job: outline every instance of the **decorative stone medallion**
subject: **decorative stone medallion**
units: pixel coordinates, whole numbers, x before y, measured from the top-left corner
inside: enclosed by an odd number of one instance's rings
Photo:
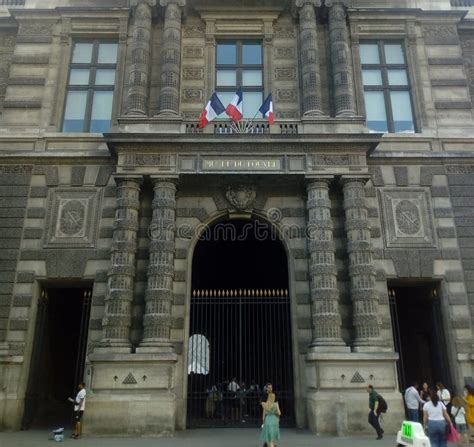
[[[230,204],[237,210],[242,211],[251,208],[254,201],[256,197],[256,193],[255,188],[247,185],[238,185],[236,186],[230,186],[227,191],[226,197]]]
[[[431,198],[427,189],[385,189],[380,191],[380,197],[383,219],[383,223],[386,242],[387,247],[418,247],[435,246],[435,235],[431,205]]]
[[[47,221],[47,230],[45,246],[52,247],[94,247],[97,232],[98,214],[100,207],[100,193],[98,190],[89,188],[61,188],[50,191]]]

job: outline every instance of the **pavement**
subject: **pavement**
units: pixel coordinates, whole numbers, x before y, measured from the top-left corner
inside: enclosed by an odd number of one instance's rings
[[[165,438],[161,437],[99,437],[85,436],[78,440],[70,439],[71,430],[66,430],[64,442],[71,446],[98,447],[202,447],[261,447],[263,443],[259,442],[260,429],[228,429],[199,429],[177,432],[174,437]],[[392,447],[396,446],[395,435],[385,436],[382,440],[376,440],[375,435],[344,437],[317,436],[305,430],[282,429],[279,446],[300,447]],[[30,430],[18,432],[6,432],[0,433],[0,447],[51,447],[56,444],[49,438],[50,432],[38,430]]]

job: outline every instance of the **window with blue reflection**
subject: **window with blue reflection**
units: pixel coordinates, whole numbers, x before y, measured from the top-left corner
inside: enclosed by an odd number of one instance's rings
[[[217,93],[225,108],[230,103],[235,96],[236,91],[241,87],[243,95],[243,118],[250,119],[255,117],[262,118],[262,115],[258,111],[262,104],[263,100],[263,88],[264,84],[263,73],[263,49],[261,41],[251,40],[233,40],[231,41],[223,40],[216,43],[216,73],[215,82]]]
[[[412,133],[416,131],[413,109],[413,103],[407,63],[403,42],[391,40],[360,42],[360,56],[362,68],[362,76],[368,130],[375,132],[406,133]]]
[[[67,132],[87,132],[100,133],[107,132],[111,126],[113,99],[115,84],[118,45],[114,42],[96,40],[91,42],[76,42],[73,46],[65,105],[62,131]]]
[[[237,46],[235,42],[221,42],[217,44],[217,65],[233,65],[237,63]]]

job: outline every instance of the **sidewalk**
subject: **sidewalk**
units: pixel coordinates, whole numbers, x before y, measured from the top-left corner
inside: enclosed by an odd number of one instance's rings
[[[85,437],[79,440],[74,440],[67,437],[71,434],[70,430],[66,430],[65,444],[88,447],[199,447],[261,447],[262,443],[259,441],[260,429],[199,429],[179,432],[172,438],[109,438]],[[396,445],[395,436],[388,436],[381,440],[376,440],[374,436],[337,437],[317,436],[307,431],[298,430],[282,429],[279,446],[302,447],[392,447]],[[47,431],[31,430],[33,431],[0,433],[0,447],[51,447],[55,445],[61,445],[48,440],[49,435]]]

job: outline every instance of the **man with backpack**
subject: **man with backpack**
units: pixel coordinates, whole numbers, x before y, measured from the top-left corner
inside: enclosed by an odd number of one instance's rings
[[[385,400],[377,393],[373,386],[369,384],[367,387],[367,391],[369,394],[369,410],[368,421],[370,425],[374,428],[377,434],[377,440],[383,439],[384,430],[380,427],[379,418],[380,414],[386,411],[387,407]]]

